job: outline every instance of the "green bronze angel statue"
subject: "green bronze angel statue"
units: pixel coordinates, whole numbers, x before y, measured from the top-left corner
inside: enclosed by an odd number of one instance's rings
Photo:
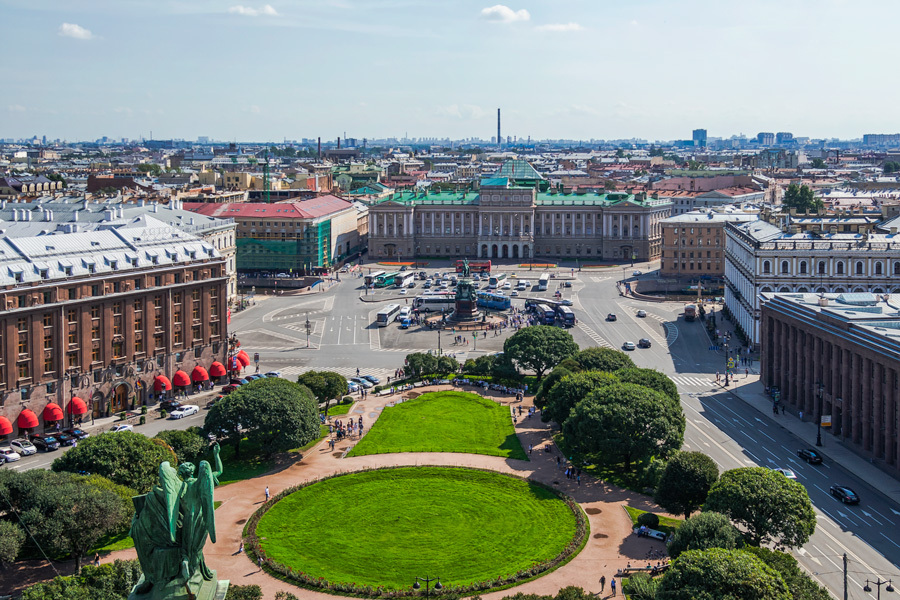
[[[208,538],[216,543],[213,491],[223,470],[217,442],[212,448],[215,471],[206,460],[199,463],[198,476],[194,477],[195,467],[190,463],[182,463],[176,471],[167,460],[159,466],[159,483],[149,492],[133,498],[135,513],[132,521],[131,532],[143,574],[130,596],[130,600],[200,600],[213,597],[217,588],[216,575],[205,563],[202,550]]]

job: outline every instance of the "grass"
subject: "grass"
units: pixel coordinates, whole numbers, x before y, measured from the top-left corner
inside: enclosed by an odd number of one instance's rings
[[[327,417],[344,415],[348,413],[353,403],[349,404],[338,404],[330,406],[327,412]]]
[[[661,531],[667,534],[674,533],[677,528],[683,523],[683,520],[657,515],[659,519],[659,526],[653,529]],[[638,521],[639,515],[649,512],[626,505],[625,509],[632,521],[633,527],[637,527],[639,525]]]
[[[241,453],[239,458],[235,457],[233,444],[222,445],[220,449],[220,458],[223,464],[223,475],[219,479],[220,486],[260,476],[274,467],[274,458],[262,454],[258,445],[252,444],[245,440],[241,444]],[[205,459],[212,460],[212,454]]]
[[[418,575],[439,574],[444,585],[462,585],[509,575],[558,556],[575,534],[576,516],[553,492],[522,480],[495,473],[461,468],[411,467],[361,472],[328,479],[302,489],[278,501],[261,519],[256,531],[265,554],[276,562],[335,583],[408,588]],[[334,531],[335,523],[347,523],[349,527]]]
[[[352,450],[349,456],[405,452],[460,452],[504,457],[525,460],[529,460],[514,431],[509,408],[472,393],[452,391],[426,393],[416,398],[385,409],[372,428]]]

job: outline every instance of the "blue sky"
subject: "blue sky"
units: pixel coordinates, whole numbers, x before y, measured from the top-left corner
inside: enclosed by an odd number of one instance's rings
[[[283,138],[420,136],[489,138],[495,131],[496,107],[503,109],[503,134],[523,137],[688,139],[692,128],[705,127],[713,137],[781,130],[813,137],[849,137],[899,131],[896,26],[900,12],[897,0],[752,0],[741,2],[714,0],[522,0],[450,1],[428,0],[0,0],[5,52],[0,67],[0,137],[46,136],[73,139],[112,137],[197,138],[279,141]]]

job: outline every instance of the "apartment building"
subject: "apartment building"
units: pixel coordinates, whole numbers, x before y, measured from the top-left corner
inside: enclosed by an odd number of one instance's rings
[[[662,235],[662,247],[660,259],[660,275],[668,277],[682,277],[692,279],[703,277],[719,278],[724,276],[725,270],[726,223],[744,223],[757,220],[758,215],[736,211],[719,212],[709,211],[690,212],[670,217],[661,221]]]

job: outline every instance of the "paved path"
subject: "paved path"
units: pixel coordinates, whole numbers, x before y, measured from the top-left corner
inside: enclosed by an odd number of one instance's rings
[[[496,599],[517,593],[555,594],[562,587],[574,584],[592,592],[599,592],[599,576],[605,574],[608,581],[619,568],[643,563],[650,549],[664,549],[662,542],[637,538],[631,534],[631,522],[622,507],[626,504],[647,510],[659,508],[649,504],[646,497],[584,476],[579,487],[556,467],[557,448],[550,453],[534,451],[530,461],[457,453],[404,453],[341,458],[356,440],[345,440],[337,444],[333,453],[325,439],[305,454],[303,460],[277,472],[217,488],[215,498],[223,503],[216,512],[217,544],[208,543],[204,551],[208,565],[218,571],[218,576],[235,584],[257,584],[263,589],[265,599],[273,598],[277,590],[285,589],[302,599],[333,600],[333,595],[311,591],[284,583],[259,570],[244,554],[238,554],[243,525],[264,500],[264,491],[267,485],[272,495],[299,482],[313,480],[332,473],[355,471],[367,467],[423,465],[458,466],[484,468],[534,479],[553,486],[570,495],[586,510],[590,524],[590,537],[584,549],[568,564],[552,573],[517,587],[484,595],[485,599]],[[519,419],[516,430],[524,448],[543,446],[550,441],[550,428],[536,416],[530,419]],[[350,414],[355,418],[362,414],[367,432],[386,405],[399,399],[399,395],[378,398],[372,396],[352,407]],[[104,558],[104,562],[120,558],[135,558],[134,550],[115,552]],[[504,396],[494,396],[500,403],[517,406],[514,400]],[[527,398],[522,408],[526,412],[530,402]],[[444,386],[427,390],[452,388]]]

